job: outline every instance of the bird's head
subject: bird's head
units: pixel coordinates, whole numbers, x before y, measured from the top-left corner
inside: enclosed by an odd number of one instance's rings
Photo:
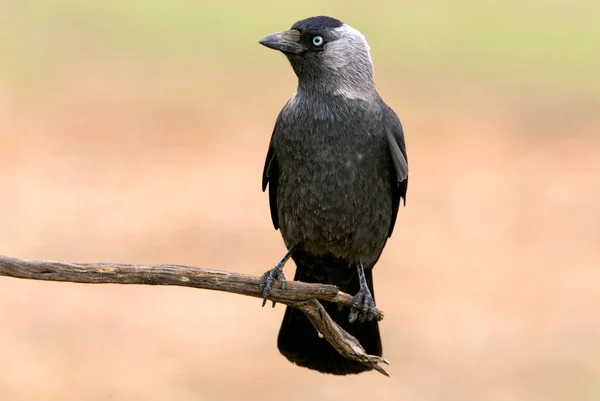
[[[374,93],[373,66],[370,55],[370,48],[364,37],[360,32],[336,19],[324,16],[308,18],[297,22],[288,30],[267,35],[258,42],[267,47],[283,52],[290,62],[299,80],[299,90],[331,93],[349,98],[363,98],[370,97]]]

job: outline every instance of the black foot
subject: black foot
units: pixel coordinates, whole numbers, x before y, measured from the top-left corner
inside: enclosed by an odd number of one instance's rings
[[[281,284],[282,290],[285,290],[286,284],[286,279],[282,271],[285,264],[291,256],[296,246],[292,246],[278,264],[273,268],[269,270],[263,274],[260,280],[260,289],[262,293],[263,297],[263,301],[262,306],[264,307],[267,299],[270,293],[272,286],[274,280],[278,280]],[[275,301],[273,301],[273,307],[275,307]]]
[[[284,265],[280,263],[273,268],[265,272],[262,276],[260,282],[260,288],[262,292],[263,297],[263,301],[262,306],[264,307],[271,290],[272,286],[274,280],[278,280],[281,284],[281,289],[285,291],[286,283],[286,279],[282,271]],[[275,306],[275,302],[273,302],[273,307]]]
[[[358,275],[359,275],[360,289],[353,299],[353,302],[349,316],[349,322],[354,323],[358,319],[360,323],[373,320],[375,316],[375,304],[374,299],[370,291],[366,280],[362,263],[359,263],[357,267]]]
[[[349,316],[349,322],[353,323],[358,319],[359,323],[364,323],[366,321],[370,321],[374,319],[376,309],[374,300],[368,288],[360,290],[353,298],[353,302]]]

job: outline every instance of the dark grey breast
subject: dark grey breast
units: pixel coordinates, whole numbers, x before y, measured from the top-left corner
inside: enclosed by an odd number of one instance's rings
[[[285,242],[289,245],[301,243],[305,249],[316,255],[330,254],[349,260],[359,260],[368,265],[374,264],[393,228],[400,198],[405,197],[406,187],[400,186],[388,138],[393,137],[400,152],[405,149],[401,127],[395,114],[381,101],[372,102],[344,99],[337,96],[307,98],[296,95],[284,108],[278,117],[269,148],[263,176],[263,191],[269,183],[271,214],[275,228],[280,228]]]

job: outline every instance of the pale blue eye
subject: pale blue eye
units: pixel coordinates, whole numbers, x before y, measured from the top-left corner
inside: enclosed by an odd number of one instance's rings
[[[314,36],[312,40],[313,45],[317,46],[321,46],[324,42],[323,38],[320,36]]]

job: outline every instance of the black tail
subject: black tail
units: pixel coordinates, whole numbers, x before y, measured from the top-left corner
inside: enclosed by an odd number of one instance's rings
[[[364,364],[344,358],[324,339],[319,337],[317,332],[303,313],[295,308],[287,307],[280,330],[278,338],[278,347],[281,353],[289,360],[295,364],[322,372],[338,375],[354,374],[373,369]],[[355,294],[360,288],[358,275],[355,268],[350,268],[347,261],[326,257],[317,258],[299,252],[293,255],[297,268],[294,280],[317,283],[325,283],[337,285],[341,290],[350,294]],[[377,320],[363,323],[356,322],[352,323],[348,322],[349,309],[345,308],[340,309],[339,304],[321,301],[329,315],[345,330],[358,339],[368,354],[382,356],[382,348]],[[372,269],[366,269],[365,274],[369,289],[374,298],[372,274]]]

